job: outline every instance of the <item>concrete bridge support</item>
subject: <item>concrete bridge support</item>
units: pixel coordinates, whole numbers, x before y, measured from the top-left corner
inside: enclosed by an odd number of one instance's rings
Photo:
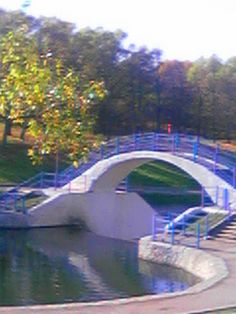
[[[109,237],[127,240],[136,239],[152,233],[152,222],[154,211],[140,196],[135,193],[117,193],[113,191],[99,191],[95,192],[90,192],[82,194],[71,193],[61,194],[52,198],[30,211],[28,217],[28,227],[41,227],[66,225],[82,221],[87,226],[89,230],[99,235]]]

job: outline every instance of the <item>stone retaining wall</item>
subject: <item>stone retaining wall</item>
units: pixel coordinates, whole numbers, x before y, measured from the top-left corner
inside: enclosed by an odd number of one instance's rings
[[[188,289],[188,292],[197,292],[207,288],[224,278],[228,275],[228,271],[225,262],[220,258],[201,250],[183,246],[177,245],[171,245],[166,243],[160,242],[153,242],[151,236],[140,239],[139,244],[139,258],[146,260],[163,264],[171,265],[185,270],[193,274],[201,279],[201,282],[194,286]]]

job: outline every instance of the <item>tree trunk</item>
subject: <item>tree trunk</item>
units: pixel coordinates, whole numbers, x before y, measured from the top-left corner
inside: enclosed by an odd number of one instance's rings
[[[11,136],[12,134],[11,130],[12,132],[12,120],[8,119],[8,121],[6,125],[7,130],[6,128],[7,136]]]
[[[20,137],[20,138],[24,143],[25,141],[25,136],[28,125],[27,122],[24,122],[22,126]]]
[[[155,118],[156,131],[160,132],[160,128],[161,120],[160,116],[161,114],[161,88],[159,78],[157,78],[156,81],[155,89],[156,95],[156,105],[154,118]]]
[[[56,152],[55,159],[55,188],[59,187],[58,186],[58,182],[59,166],[59,150],[58,147]]]
[[[7,145],[7,137],[9,134],[9,129],[11,129],[11,125],[12,121],[6,117],[5,119],[4,132],[3,130],[2,144],[3,146]]]
[[[130,117],[131,121],[130,121],[131,123],[132,133],[135,134],[137,130],[137,116],[136,112],[135,97],[135,93],[133,89],[132,88],[131,103],[131,109],[130,113],[131,115]]]
[[[202,135],[202,107],[203,103],[201,95],[200,98],[199,98],[197,106],[198,106],[197,109],[197,135],[200,136]]]

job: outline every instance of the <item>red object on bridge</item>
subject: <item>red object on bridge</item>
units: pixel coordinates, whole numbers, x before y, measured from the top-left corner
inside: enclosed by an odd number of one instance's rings
[[[168,134],[170,134],[172,129],[172,125],[173,124],[169,123],[167,125],[167,130]]]

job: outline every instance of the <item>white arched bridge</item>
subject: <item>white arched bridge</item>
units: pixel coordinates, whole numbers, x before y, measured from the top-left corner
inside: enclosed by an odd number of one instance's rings
[[[82,163],[79,168],[71,166],[58,174],[41,173],[0,196],[1,204],[2,226],[27,226],[31,227],[69,224],[79,221],[84,221],[90,230],[102,235],[127,239],[138,238],[143,235],[150,234],[153,228],[153,210],[137,193],[120,193],[116,191],[120,183],[128,174],[141,165],[154,160],[168,162],[180,168],[194,178],[203,188],[203,192],[209,196],[214,204],[226,211],[231,215],[236,208],[236,154],[221,149],[218,145],[197,137],[180,134],[168,134],[147,133],[128,136],[118,137],[102,144],[99,150],[90,152],[87,162]],[[49,197],[40,204],[27,210],[27,194],[35,189],[44,191]]]

